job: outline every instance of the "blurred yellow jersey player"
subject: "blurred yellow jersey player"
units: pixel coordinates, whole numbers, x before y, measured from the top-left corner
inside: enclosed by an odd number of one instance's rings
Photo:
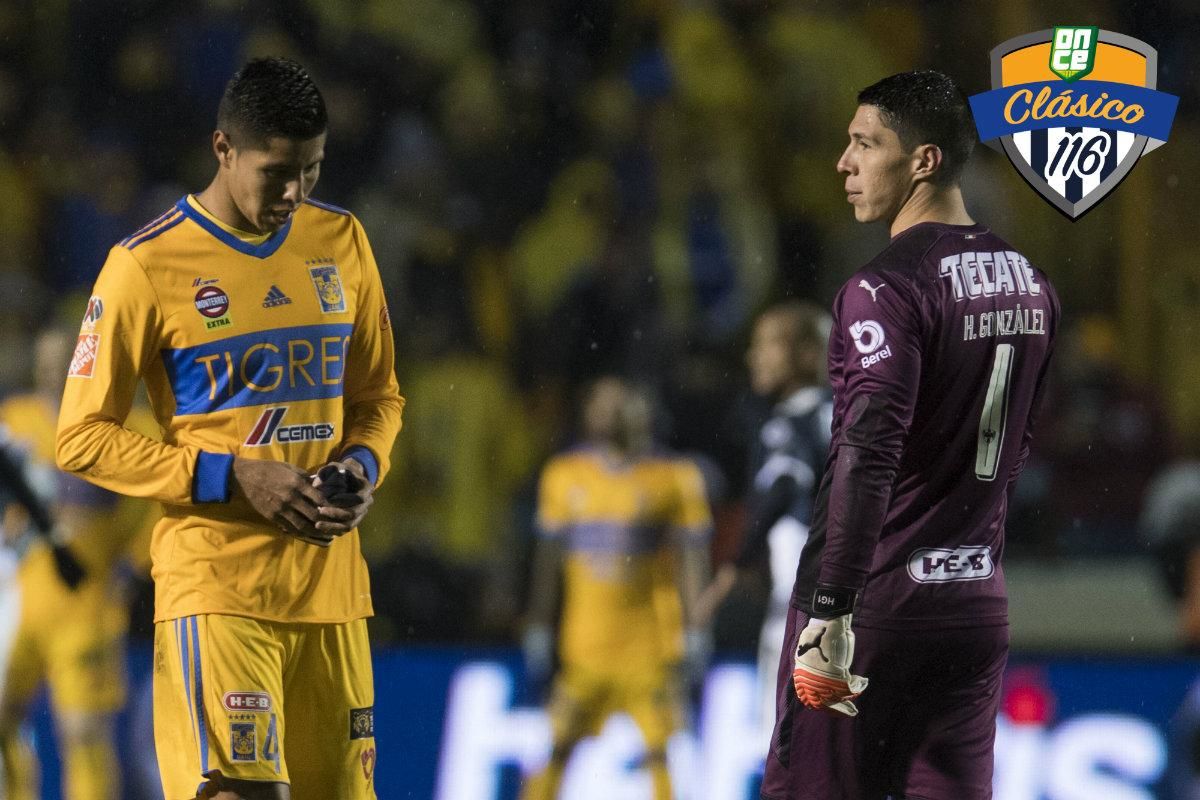
[[[156,592],[154,673],[155,743],[166,798],[374,799],[373,684],[365,621],[373,609],[357,531],[399,429],[402,406],[394,375],[393,341],[378,270],[360,223],[347,212],[308,200],[324,154],[326,114],[322,97],[303,67],[284,58],[251,61],[231,79],[222,99],[213,144],[218,173],[206,191],[187,198],[112,249],[96,284],[70,367],[56,441],[59,466],[113,491],[160,500],[165,509],[150,546]],[[164,441],[154,442],[123,427],[137,381],[143,380]]]
[[[583,409],[586,444],[551,460],[541,478],[538,520],[541,535],[535,559],[529,626],[523,641],[530,675],[548,672],[552,652],[550,628],[561,582],[563,592],[558,650],[560,669],[554,681],[549,707],[554,742],[548,767],[525,784],[523,800],[555,799],[572,749],[582,738],[597,733],[607,717],[618,710],[628,713],[642,732],[656,800],[671,800],[666,753],[669,736],[684,722],[685,685],[681,673],[687,643],[694,658],[706,651],[707,633],[687,623],[688,612],[707,577],[711,518],[700,472],[690,461],[656,452],[651,447],[649,405],[644,395],[617,378],[602,378],[591,388]]]
[[[76,338],[65,330],[49,328],[38,334],[34,352],[36,390],[12,397],[0,404],[0,420],[55,483],[54,510],[60,528],[69,535],[69,547],[86,571],[85,579],[73,590],[59,579],[50,549],[40,540],[30,544],[18,572],[21,591],[20,616],[0,706],[0,740],[8,800],[32,800],[39,795],[36,762],[19,730],[29,705],[41,683],[47,681],[64,757],[63,796],[70,800],[119,800],[119,768],[113,736],[113,715],[125,704],[125,636],[128,624],[125,571],[130,567],[144,568],[148,556],[145,535],[159,514],[154,504],[119,496],[69,475],[53,471],[55,431],[66,368]],[[147,411],[135,408],[127,424],[151,436],[157,429]]]

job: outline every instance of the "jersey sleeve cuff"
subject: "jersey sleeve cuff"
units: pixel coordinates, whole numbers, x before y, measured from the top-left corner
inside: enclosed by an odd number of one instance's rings
[[[234,459],[233,454],[215,453],[201,450],[197,457],[192,489],[192,499],[194,503],[229,503],[231,493],[230,476]]]
[[[350,448],[341,455],[342,460],[352,458],[360,463],[363,468],[366,478],[371,486],[376,486],[379,473],[379,468],[378,463],[373,453],[366,446],[358,445]]]

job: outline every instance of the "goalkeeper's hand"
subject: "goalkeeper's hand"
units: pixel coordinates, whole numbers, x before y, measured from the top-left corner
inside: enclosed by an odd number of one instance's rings
[[[867,678],[851,675],[849,668],[854,654],[854,635],[851,629],[851,614],[847,613],[830,619],[811,619],[798,638],[795,654],[793,681],[797,697],[809,708],[834,711],[851,717],[857,715],[858,709],[852,701],[864,691],[868,683]]]

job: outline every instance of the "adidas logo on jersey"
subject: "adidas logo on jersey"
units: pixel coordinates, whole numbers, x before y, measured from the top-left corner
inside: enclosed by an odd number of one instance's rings
[[[263,308],[270,308],[284,305],[291,304],[292,300],[288,297],[276,286],[272,284],[262,304]]]

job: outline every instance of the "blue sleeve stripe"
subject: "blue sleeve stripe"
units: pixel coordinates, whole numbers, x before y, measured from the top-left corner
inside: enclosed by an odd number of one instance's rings
[[[193,481],[192,496],[193,503],[225,503],[229,501],[231,492],[229,477],[234,459],[232,454],[201,451],[197,457]]]
[[[367,447],[361,445],[357,445],[350,448],[342,454],[341,459],[353,458],[363,466],[366,477],[369,483],[373,486],[377,484],[379,471],[378,462],[375,456]]]
[[[181,223],[184,219],[184,215],[178,215],[171,218],[167,222],[156,228],[132,240],[124,246],[131,250],[143,243],[157,237],[158,236]]]
[[[149,223],[143,226],[121,240],[119,244],[123,247],[128,242],[145,232],[158,225],[177,210],[175,206],[173,206]]]
[[[207,732],[204,715],[203,683],[197,619],[193,616],[189,618],[192,642],[196,715],[201,758],[201,773],[205,774],[209,771],[208,760],[208,749]]]
[[[319,208],[345,216],[350,216],[351,214],[348,210],[340,207],[310,198],[307,198],[304,202]]]

